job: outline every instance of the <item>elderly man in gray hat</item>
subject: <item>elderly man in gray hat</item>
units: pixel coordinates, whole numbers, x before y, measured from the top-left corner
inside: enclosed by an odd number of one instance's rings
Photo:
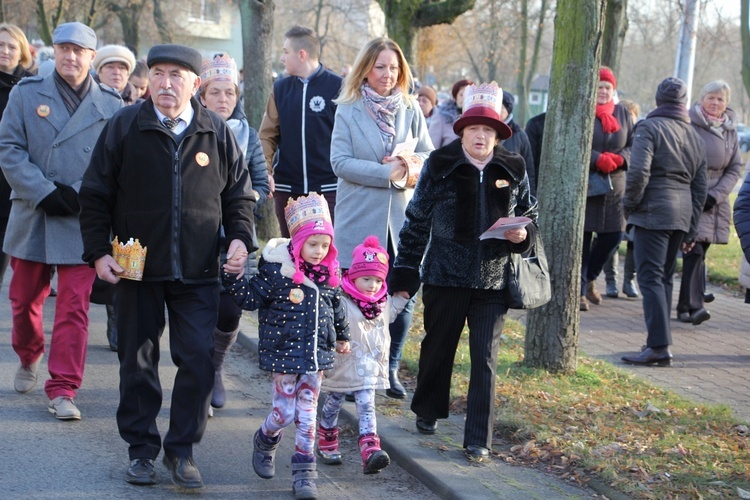
[[[213,333],[218,317],[220,287],[219,246],[221,224],[230,243],[227,252],[229,272],[240,272],[253,245],[253,211],[255,200],[241,150],[222,117],[202,107],[193,96],[200,84],[201,56],[195,49],[179,45],[155,45],[148,54],[150,98],[121,110],[109,122],[98,141],[81,188],[80,197],[84,260],[95,265],[99,278],[115,284],[114,303],[118,334],[118,354],[120,361],[120,402],[116,416],[120,434],[129,446],[130,463],[125,478],[128,483],[147,485],[156,483],[154,463],[163,445],[155,422],[163,400],[158,374],[159,340],[165,325],[165,305],[169,312],[170,352],[177,369],[172,396],[169,428],[163,440],[164,462],[175,484],[184,488],[202,488],[203,480],[193,458],[193,444],[199,442],[205,430],[214,377],[213,354],[214,346]],[[123,270],[113,257],[110,233],[121,242],[137,239],[147,250],[141,281],[119,279]]]
[[[97,85],[89,75],[97,41],[94,31],[80,22],[60,24],[53,33],[55,70],[47,76],[24,78],[12,91],[0,127],[0,164],[12,190],[12,206],[3,251],[11,256],[12,277],[9,293],[13,313],[12,344],[21,361],[15,377],[15,390],[20,393],[30,392],[35,386],[44,352],[43,305],[50,292],[50,273],[53,265],[58,269],[58,293],[48,361],[49,378],[44,387],[50,401],[48,408],[59,420],[78,420],[82,415],[73,400],[82,384],[87,343],[89,296],[96,272],[81,260],[82,248],[78,216],[79,207],[77,193],[96,141],[107,120],[123,105],[120,97],[108,87]]]

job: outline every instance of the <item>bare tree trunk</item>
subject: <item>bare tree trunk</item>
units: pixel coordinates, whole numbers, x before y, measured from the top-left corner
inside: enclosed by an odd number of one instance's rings
[[[153,16],[159,35],[161,43],[165,44],[172,43],[172,38],[171,31],[167,19],[162,11],[162,7],[161,0],[153,0]]]
[[[608,0],[606,9],[601,63],[613,70],[615,75],[619,74],[622,51],[623,46],[628,27],[627,8],[627,0]]]
[[[550,271],[552,286],[552,300],[546,305],[531,311],[528,315],[525,348],[525,365],[555,372],[571,373],[576,371],[579,325],[580,278],[584,210],[593,132],[595,94],[601,50],[604,7],[606,0],[560,0],[557,4],[550,90],[550,105],[547,114],[543,144],[543,155],[549,157],[554,154],[556,169],[540,169],[538,194],[541,232],[550,255]]]
[[[516,76],[516,92],[518,96],[518,102],[514,108],[514,120],[522,127],[526,124],[527,94],[527,90],[525,84],[527,69],[526,61],[527,59],[528,35],[528,24],[529,20],[528,9],[528,0],[521,0],[521,51],[519,61],[519,69]]]
[[[540,49],[543,35],[546,16],[549,5],[549,0],[541,0],[539,14],[534,41],[531,60],[526,71],[525,80],[525,84],[522,92],[519,88],[519,101],[523,103],[522,109],[519,113],[523,112],[523,116],[519,116],[519,121],[524,126],[528,118],[528,111],[527,107],[528,99],[528,94],[538,63]],[[538,169],[538,165],[535,167]]]
[[[244,101],[244,107],[250,126],[258,129],[262,120],[267,100],[272,88],[270,59],[273,27],[273,15],[275,8],[274,0],[240,0],[239,4],[243,37]],[[259,238],[266,240],[281,235],[273,207],[273,200],[267,200],[260,210],[261,219],[257,222],[256,230]]]
[[[98,0],[91,0],[90,6],[85,18],[84,22],[87,26],[92,27],[98,10],[97,8]]]

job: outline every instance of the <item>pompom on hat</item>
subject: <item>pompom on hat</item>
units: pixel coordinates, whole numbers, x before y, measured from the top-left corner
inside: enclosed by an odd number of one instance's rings
[[[202,87],[210,82],[215,81],[225,81],[230,82],[239,87],[239,80],[237,66],[235,60],[226,54],[217,54],[211,59],[203,58],[200,76]]]
[[[117,62],[123,63],[127,68],[128,74],[132,73],[135,66],[135,58],[132,52],[127,47],[119,45],[107,45],[97,50],[96,55],[92,64],[95,71],[99,73],[102,67],[108,63]]]
[[[307,195],[289,200],[284,210],[285,218],[292,239],[292,255],[296,270],[293,277],[294,284],[301,284],[304,280],[305,276],[300,268],[302,260],[301,250],[305,242],[310,236],[322,234],[330,236],[332,241],[328,253],[320,264],[327,266],[329,273],[328,285],[336,287],[339,283],[339,263],[336,259],[338,252],[333,243],[334,232],[329,209],[326,199],[320,194],[312,192]]]
[[[456,135],[460,135],[461,130],[470,125],[485,125],[495,129],[500,140],[506,140],[512,136],[512,130],[501,120],[499,112],[502,105],[503,91],[494,81],[490,83],[483,83],[479,86],[469,85],[466,89],[464,94],[463,115],[453,124],[453,129]]]
[[[357,246],[352,253],[352,263],[347,272],[348,276],[352,281],[360,277],[367,276],[374,276],[385,280],[388,273],[388,255],[385,249],[380,246],[380,242],[376,236],[368,236],[363,243]]]

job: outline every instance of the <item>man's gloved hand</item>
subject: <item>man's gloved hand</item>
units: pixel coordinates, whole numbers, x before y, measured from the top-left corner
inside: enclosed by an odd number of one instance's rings
[[[80,209],[78,198],[78,194],[75,189],[68,185],[63,184],[58,182],[54,182],[55,186],[60,190],[62,194],[62,198],[72,211],[72,212],[77,214]]]
[[[614,159],[610,153],[604,152],[606,153],[601,153],[599,157],[596,162],[597,169],[604,173],[609,173],[617,169],[617,165]]]
[[[703,211],[709,211],[715,206],[717,202],[715,198],[708,194],[705,202]]]
[[[70,186],[55,182],[56,189],[41,201],[39,205],[49,216],[69,216],[78,213],[80,208],[78,201],[78,193]]]

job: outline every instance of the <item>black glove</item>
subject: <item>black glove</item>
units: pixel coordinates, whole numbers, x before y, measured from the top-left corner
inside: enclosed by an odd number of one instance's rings
[[[78,199],[78,193],[71,186],[62,184],[58,182],[54,182],[55,186],[60,190],[62,194],[62,198],[72,211],[72,213],[76,214],[80,211],[80,207]]]
[[[39,203],[39,207],[43,209],[47,215],[54,216],[68,216],[73,214],[74,212],[65,200],[61,189],[57,188],[52,192]]]
[[[705,202],[703,211],[709,211],[715,206],[717,201],[716,200],[713,196],[709,195],[708,194]]]

